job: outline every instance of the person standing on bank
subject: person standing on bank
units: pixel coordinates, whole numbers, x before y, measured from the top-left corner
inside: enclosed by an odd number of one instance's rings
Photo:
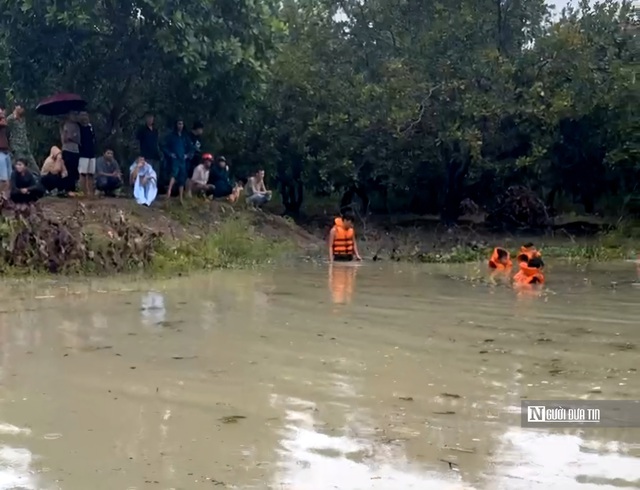
[[[94,196],[94,177],[96,170],[96,139],[94,130],[91,124],[88,112],[84,111],[79,114],[80,134],[79,163],[80,184],[81,190],[86,196],[90,198]]]
[[[0,197],[7,197],[9,189],[9,183],[12,172],[12,166],[10,152],[8,125],[4,110],[0,107]]]
[[[62,124],[60,133],[62,146],[62,157],[66,167],[70,179],[73,186],[73,191],[76,191],[79,178],[79,161],[80,157],[79,153],[80,149],[81,137],[80,127],[77,121],[77,113],[69,113]]]
[[[39,175],[40,169],[32,153],[28,133],[24,107],[20,104],[16,104],[13,113],[8,116],[7,120],[9,132],[9,142],[12,154],[14,160],[21,159],[26,162],[29,169],[34,175]]]
[[[187,179],[187,161],[192,157],[191,150],[191,146],[189,138],[184,130],[184,119],[178,118],[172,131],[168,134],[164,144],[163,150],[170,164],[169,167],[171,173],[171,177],[167,191],[167,198],[171,197],[172,192],[174,185],[178,185],[179,196],[181,203],[183,202],[184,190]]]
[[[353,226],[354,221],[352,216],[343,213],[341,217],[335,218],[334,225],[331,230],[329,236],[328,244],[329,262],[340,261],[352,261],[354,258],[359,261],[362,259],[359,253]]]
[[[189,194],[191,189],[190,180],[197,166],[200,165],[202,157],[202,149],[203,145],[202,140],[202,135],[205,127],[201,121],[195,121],[189,134],[189,137],[193,155],[188,163],[187,170],[187,187]]]
[[[140,156],[144,157],[146,162],[152,166],[159,176],[161,155],[159,143],[159,133],[155,126],[155,116],[150,112],[145,113],[145,124],[139,128],[136,134],[136,138],[139,144],[139,152]]]

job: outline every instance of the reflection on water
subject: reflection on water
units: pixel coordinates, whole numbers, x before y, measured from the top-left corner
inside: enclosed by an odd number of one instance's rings
[[[142,295],[141,302],[141,308],[142,320],[145,325],[152,326],[157,326],[165,321],[166,313],[164,302],[164,296],[160,292],[150,291]]]
[[[40,488],[34,475],[34,469],[32,468],[33,458],[31,453],[28,449],[15,447],[7,444],[0,444],[0,490],[10,490],[14,489],[27,490],[37,490]],[[6,423],[0,423],[0,436],[3,440],[9,438],[6,436],[30,436],[31,430],[27,428],[22,428]]]
[[[635,456],[627,453],[630,448],[640,449],[640,444],[620,444],[616,441],[611,441],[605,445],[584,440],[579,434],[562,434],[512,428],[501,437],[501,448],[497,455],[500,460],[515,462],[511,465],[501,465],[498,470],[501,477],[496,479],[499,484],[494,488],[509,490],[522,490],[532,488],[533,484],[541,488],[570,488],[579,484],[580,490],[603,490],[603,488],[640,488],[640,470],[637,450]],[[606,448],[609,444],[616,447],[613,451]]]
[[[352,301],[358,267],[361,265],[358,263],[332,263],[328,265],[329,274],[329,288],[333,303],[338,304],[348,304]]]
[[[538,296],[524,297],[497,281],[491,286],[461,279],[485,274],[478,266],[453,267],[364,264],[361,268],[341,265],[256,272],[223,272],[204,277],[118,287],[100,282],[42,288],[10,285],[0,292],[0,489],[69,489],[218,488],[315,490],[398,489],[589,489],[640,488],[640,447],[636,432],[622,429],[524,430],[519,427],[519,399],[585,398],[640,399],[636,350],[640,342],[634,263],[577,269],[550,264],[547,269],[548,289]]]

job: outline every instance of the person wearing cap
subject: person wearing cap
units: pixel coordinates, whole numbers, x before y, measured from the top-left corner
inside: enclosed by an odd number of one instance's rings
[[[202,154],[202,162],[194,168],[190,183],[189,193],[191,194],[211,196],[214,190],[214,185],[209,183],[210,169],[214,159],[213,155],[209,153]]]

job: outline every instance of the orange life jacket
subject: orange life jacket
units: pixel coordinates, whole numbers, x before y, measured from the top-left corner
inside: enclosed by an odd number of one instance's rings
[[[541,254],[539,251],[530,249],[522,246],[517,256],[517,258],[520,263],[525,262],[525,263],[534,258],[541,258]]]
[[[518,272],[514,277],[514,283],[522,285],[523,284],[544,284],[545,280],[542,270],[538,268],[530,267],[522,261],[519,265],[520,270]]]
[[[335,218],[335,223],[333,229],[336,231],[332,245],[332,251],[334,256],[341,256],[354,255],[354,232],[353,228],[345,228],[342,218]]]
[[[512,265],[512,262],[510,258],[509,252],[497,246],[493,251],[493,252],[488,264],[490,269],[494,269],[500,271],[511,269]],[[498,250],[503,250],[507,255],[507,259],[506,263],[501,262],[498,255]]]

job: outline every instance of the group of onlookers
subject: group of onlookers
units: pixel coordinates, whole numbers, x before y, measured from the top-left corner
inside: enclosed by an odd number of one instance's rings
[[[145,117],[145,124],[135,133],[140,149],[140,156],[154,168],[156,177],[168,176],[166,194],[169,198],[176,189],[181,201],[186,193],[188,196],[197,195],[214,198],[225,198],[232,203],[237,201],[243,189],[243,179],[234,184],[231,179],[229,166],[225,156],[214,157],[212,153],[204,152],[205,145],[202,140],[204,125],[198,121],[193,123],[191,130],[187,130],[183,119],[178,118],[169,134],[161,142],[153,114],[149,113]],[[271,199],[271,192],[266,189],[263,170],[259,169],[244,182],[248,203],[257,207],[264,205]]]
[[[61,147],[53,146],[41,169],[37,165],[30,148],[23,108],[17,105],[14,111],[8,118],[0,108],[0,191],[18,203],[34,202],[47,193],[63,196],[74,196],[78,190],[88,197],[93,197],[97,191],[112,198],[123,185],[121,168],[109,147],[98,158],[96,137],[88,112],[71,113],[66,116],[60,126]],[[204,153],[202,138],[205,126],[197,120],[187,132],[184,120],[178,119],[170,132],[161,141],[153,114],[145,114],[145,122],[135,134],[139,145],[139,155],[129,169],[129,183],[135,199],[139,204],[150,205],[154,200],[161,185],[166,183],[166,194],[169,198],[176,190],[181,202],[185,194],[214,198],[224,198],[235,203],[244,189],[247,203],[259,208],[271,199],[271,192],[267,190],[264,181],[264,170],[260,169],[246,179],[233,183],[230,176],[229,165],[224,156],[214,157],[212,153]]]

